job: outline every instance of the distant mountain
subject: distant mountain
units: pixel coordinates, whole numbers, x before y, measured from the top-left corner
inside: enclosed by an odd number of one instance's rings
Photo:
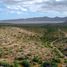
[[[24,22],[29,23],[58,23],[67,21],[67,17],[56,17],[52,18],[48,17],[36,17],[32,18],[22,19],[19,19],[7,20],[0,21],[0,22],[7,23],[26,23]]]
[[[37,21],[66,21],[67,19],[67,17],[56,17],[52,18],[48,17],[37,17],[33,18],[29,18],[24,20],[34,21],[32,20]]]

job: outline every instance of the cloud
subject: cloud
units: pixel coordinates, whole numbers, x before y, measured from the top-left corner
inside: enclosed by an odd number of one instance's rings
[[[20,13],[29,11],[34,12],[55,12],[62,13],[60,12],[65,13],[67,13],[67,1],[65,0],[0,0],[0,2],[2,5],[3,3],[7,11],[11,12],[15,12],[13,11],[18,12],[18,15]],[[0,8],[1,10],[1,6]],[[3,7],[2,9],[4,9]]]

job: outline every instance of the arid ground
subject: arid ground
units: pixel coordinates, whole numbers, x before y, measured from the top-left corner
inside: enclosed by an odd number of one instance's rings
[[[8,66],[5,67],[11,67],[9,66],[16,67],[30,67],[28,66],[32,67],[47,67],[44,65],[48,64],[48,66],[52,64],[54,61],[54,65],[56,66],[50,66],[53,67],[60,67],[60,66],[65,64],[66,66],[67,62],[67,28],[65,27],[57,27],[53,26],[53,27],[51,26],[47,27],[49,26],[32,27],[26,26],[28,27],[24,27],[10,26],[1,26],[0,29],[0,64],[2,65],[4,64]],[[25,66],[26,64],[27,66]],[[7,64],[8,62],[8,65]]]

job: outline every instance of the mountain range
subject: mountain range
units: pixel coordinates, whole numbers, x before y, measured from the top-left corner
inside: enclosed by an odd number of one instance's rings
[[[48,17],[33,17],[35,18],[30,18],[22,19],[24,18],[20,19],[16,19],[6,20],[1,20],[0,22],[3,23],[55,23],[66,22],[67,21],[67,17],[56,17],[52,18]]]

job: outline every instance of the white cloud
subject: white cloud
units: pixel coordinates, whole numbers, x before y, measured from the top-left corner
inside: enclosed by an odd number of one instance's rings
[[[16,11],[19,13],[18,14],[24,11],[26,12],[26,11],[39,12],[37,11],[42,12],[48,12],[52,11],[53,13],[53,11],[58,12],[67,12],[67,0],[0,0],[0,3],[4,3],[5,4],[5,8],[8,10],[17,12]],[[3,9],[3,8],[2,7],[2,9]]]

